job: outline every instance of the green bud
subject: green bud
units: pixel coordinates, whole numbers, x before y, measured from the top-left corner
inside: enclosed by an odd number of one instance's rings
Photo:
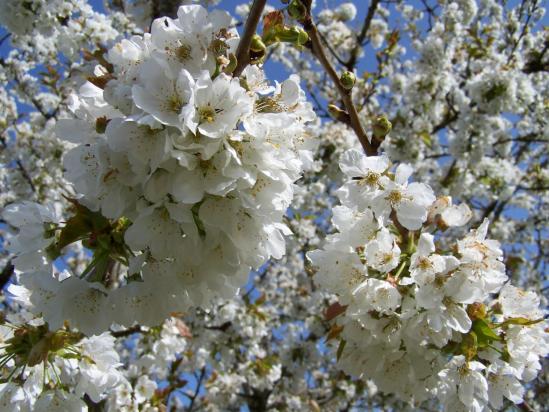
[[[376,118],[373,125],[373,134],[375,138],[379,139],[383,139],[392,129],[392,125],[390,121],[383,115],[381,115]]]
[[[256,34],[252,38],[250,49],[250,60],[251,64],[257,64],[262,62],[266,55],[266,46],[260,36]]]
[[[337,106],[333,104],[329,104],[328,106],[328,110],[330,114],[336,118],[341,115],[345,113],[342,109]]]
[[[266,51],[266,47],[261,38],[259,35],[256,34],[252,36],[252,38],[250,46],[250,50],[255,53],[265,52]]]
[[[288,13],[288,15],[294,19],[299,20],[303,19],[305,16],[307,11],[306,8],[300,0],[292,0],[289,5],[287,9]]]
[[[350,90],[354,87],[356,80],[355,74],[349,71],[344,71],[340,77],[340,79],[341,83],[346,90]]]
[[[275,34],[277,40],[279,41],[292,43],[297,42],[300,33],[298,28],[295,26],[291,27],[280,27],[276,29]]]
[[[290,27],[286,26],[278,26],[273,29],[268,36],[263,39],[266,45],[270,45],[279,42],[284,42],[293,44],[298,47],[303,46],[309,39],[308,34],[300,27],[294,26]]]
[[[298,28],[299,32],[297,41],[297,45],[300,46],[306,44],[309,39],[309,37],[306,31],[301,28]]]

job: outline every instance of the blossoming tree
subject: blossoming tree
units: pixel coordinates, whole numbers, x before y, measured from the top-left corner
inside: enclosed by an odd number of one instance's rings
[[[549,39],[541,1],[531,0],[509,3],[489,0],[356,1],[260,0],[238,5],[225,1],[106,0],[101,4],[79,0],[5,0],[0,5],[0,43],[2,182],[0,235],[2,318],[0,326],[0,403],[2,410],[29,411],[141,410],[146,411],[443,410],[448,411],[543,410],[548,394],[544,358],[549,352],[549,336],[545,310],[549,256],[548,77]]]

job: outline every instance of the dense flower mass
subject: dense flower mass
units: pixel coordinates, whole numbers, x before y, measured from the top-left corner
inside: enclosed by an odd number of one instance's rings
[[[31,204],[11,207],[4,212],[5,220],[20,230],[8,248],[19,257],[15,260],[21,286],[11,288],[13,295],[22,303],[29,305],[56,329],[66,321],[88,334],[106,330],[112,322],[130,325],[135,321],[154,326],[172,312],[185,310],[189,305],[205,305],[214,296],[230,297],[244,284],[251,268],[257,268],[269,258],[279,258],[285,253],[284,236],[290,233],[282,218],[293,197],[293,183],[312,162],[311,150],[315,143],[308,125],[316,119],[296,76],[270,87],[260,68],[248,65],[240,79],[231,77],[226,67],[238,41],[238,34],[231,26],[231,16],[219,11],[209,13],[202,6],[181,6],[177,19],[163,18],[153,21],[151,33],[121,41],[112,47],[77,94],[71,96],[69,106],[75,117],[57,121],[57,136],[74,144],[64,157],[65,175],[79,193],[76,205],[79,215],[63,225],[52,225],[55,221],[42,206]],[[85,233],[67,239],[85,219],[101,222],[94,226],[86,246],[94,250],[93,266],[81,274],[53,276],[51,258],[58,256],[62,248]],[[98,231],[108,238],[102,244]]]
[[[450,198],[436,200],[430,187],[421,183],[408,183],[412,168],[402,163],[393,171],[386,157],[367,157],[354,149],[343,153],[340,165],[348,180],[337,193],[342,205],[333,209],[333,222],[338,232],[327,237],[323,249],[309,252],[308,256],[317,270],[316,277],[321,286],[336,294],[345,313],[336,318],[340,344],[338,351],[339,364],[348,374],[372,378],[380,390],[396,394],[413,403],[437,396],[447,411],[462,410],[482,411],[491,408],[502,408],[502,397],[521,404],[524,391],[522,382],[530,382],[541,368],[540,359],[549,353],[549,337],[545,331],[548,326],[536,295],[519,289],[508,283],[499,242],[486,238],[488,223],[487,219],[449,249],[439,249],[438,239],[447,228],[465,225],[472,214],[466,205],[453,206]]]

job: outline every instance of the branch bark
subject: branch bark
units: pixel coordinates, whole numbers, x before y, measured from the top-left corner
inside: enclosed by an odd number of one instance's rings
[[[245,26],[244,32],[240,40],[236,53],[237,65],[233,73],[233,77],[238,77],[249,63],[250,59],[249,53],[252,37],[255,33],[264,8],[267,0],[255,0],[250,10]]]
[[[1,273],[0,274],[0,290],[3,289],[10,280],[12,275],[13,275],[15,267],[12,263],[11,258],[6,264]]]
[[[378,6],[381,0],[373,0],[370,5],[363,24],[361,31],[356,39],[356,44],[351,53],[349,60],[345,64],[346,68],[351,71],[353,70],[356,64],[358,57],[360,51],[363,46],[364,39],[365,39]]]
[[[308,0],[305,3],[307,9],[307,13],[303,20],[303,26],[309,37],[311,45],[311,49],[313,54],[324,68],[336,87],[340,95],[346,110],[349,116],[349,122],[351,127],[355,132],[364,150],[368,156],[376,155],[378,147],[381,142],[369,141],[368,137],[362,126],[355,106],[352,100],[352,90],[347,90],[343,85],[335,69],[328,59],[325,52],[316,26],[312,20],[311,13],[311,2]]]

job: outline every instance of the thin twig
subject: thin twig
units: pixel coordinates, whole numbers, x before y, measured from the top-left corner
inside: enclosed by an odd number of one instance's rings
[[[7,33],[7,34],[3,36],[0,40],[0,46],[2,46],[2,45],[7,39],[11,37],[11,33]]]
[[[308,33],[313,54],[324,68],[335,85],[340,95],[346,110],[349,116],[350,126],[355,132],[363,148],[368,156],[376,155],[378,146],[380,142],[370,142],[367,135],[362,126],[355,106],[352,100],[351,90],[347,90],[343,85],[337,73],[326,56],[316,25],[313,23],[311,15],[311,0],[304,1],[307,9],[307,13],[302,22],[304,29]]]
[[[361,31],[357,37],[355,46],[351,52],[349,60],[345,63],[345,67],[350,71],[352,71],[356,64],[358,57],[360,51],[363,46],[363,42],[369,29],[377,8],[381,0],[373,0],[370,5],[363,24]]]
[[[256,30],[264,8],[266,4],[266,0],[255,0],[250,10],[246,23],[243,35],[240,40],[236,53],[237,65],[233,73],[233,77],[238,77],[249,63],[250,61],[249,51],[253,35],[255,34]]]
[[[111,331],[111,335],[116,338],[129,336],[135,333],[140,333],[144,332],[139,324],[134,326],[130,328],[118,331]]]
[[[6,264],[4,268],[0,274],[0,290],[4,288],[4,287],[9,281],[14,272],[15,268],[13,264],[11,258]]]
[[[199,377],[197,380],[197,384],[194,393],[190,398],[190,403],[188,407],[188,412],[192,412],[194,405],[196,399],[199,393],[200,388],[202,384],[202,382],[205,376],[205,367],[202,367]]]
[[[347,63],[343,61],[329,43],[328,39],[320,32],[319,33],[321,39],[326,47],[330,53],[340,64],[344,65]]]

